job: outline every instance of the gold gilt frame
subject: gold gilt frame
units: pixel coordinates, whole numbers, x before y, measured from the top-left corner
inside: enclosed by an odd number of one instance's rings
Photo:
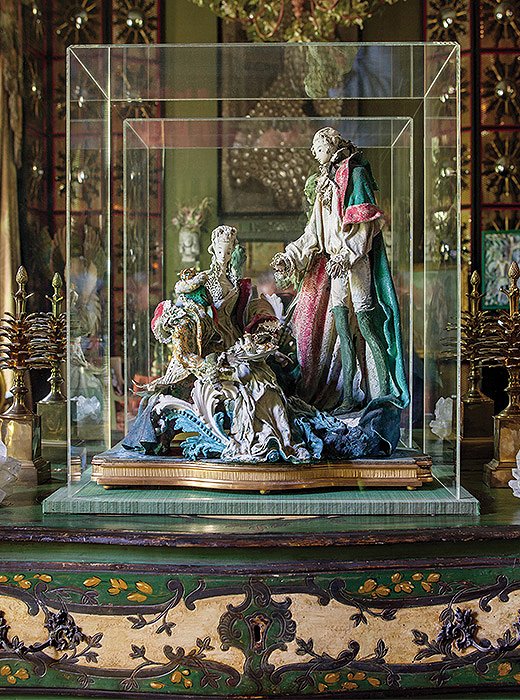
[[[388,459],[369,459],[292,465],[287,463],[257,464],[229,463],[207,460],[195,462],[169,457],[130,457],[126,459],[107,453],[92,458],[92,480],[108,488],[114,486],[179,486],[196,488],[267,492],[342,487],[396,487],[413,489],[432,482],[431,458],[421,454],[398,456]]]

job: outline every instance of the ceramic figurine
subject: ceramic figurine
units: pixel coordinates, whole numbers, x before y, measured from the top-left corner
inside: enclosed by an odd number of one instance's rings
[[[217,456],[223,461],[248,463],[285,461],[306,462],[312,458],[300,434],[291,423],[288,404],[274,373],[267,363],[266,359],[277,351],[277,343],[271,334],[263,332],[252,334],[245,333],[230,349],[214,358],[207,358],[199,369],[199,377],[195,383],[190,402],[185,402],[172,396],[162,395],[155,404],[154,413],[157,434],[166,434],[170,428],[172,433],[180,429],[189,432],[198,432],[198,436],[187,438],[184,453],[194,458]]]
[[[213,207],[214,201],[210,198],[206,197],[197,206],[177,206],[175,215],[172,219],[172,224],[178,232],[178,248],[181,262],[185,265],[193,266],[197,266],[200,256],[200,239],[202,232],[206,230],[207,222]]]
[[[164,375],[147,385],[137,419],[122,444],[128,449],[158,455],[169,455],[179,435],[184,436],[179,446],[185,459],[217,458],[223,462],[244,463],[280,462],[305,463],[326,458],[377,458],[392,455],[399,437],[400,410],[408,401],[400,341],[398,309],[381,237],[382,213],[375,205],[370,167],[353,145],[342,140],[336,131],[328,128],[317,133],[312,148],[322,168],[308,189],[314,206],[304,235],[273,260],[277,272],[305,274],[293,319],[283,317],[283,306],[276,296],[252,297],[251,281],[240,276],[245,257],[234,227],[218,226],[211,234],[209,270],[197,273],[194,269],[183,270],[175,288],[175,299],[162,301],[152,318],[152,330],[157,340],[171,347],[171,359]],[[331,411],[310,400],[309,374],[314,372],[344,390]],[[328,302],[337,331],[326,316],[314,313],[309,298],[309,287]],[[329,344],[329,353],[308,354],[322,339]],[[366,340],[366,347],[354,352],[356,333]],[[336,357],[341,357],[339,375],[335,376]],[[329,388],[325,381],[324,397]]]
[[[301,372],[300,395],[315,406],[341,416],[375,405],[393,405],[401,410],[409,401],[402,349],[399,309],[383,241],[384,214],[376,204],[374,192],[377,188],[368,162],[359,149],[330,126],[315,133],[311,150],[319,164],[319,173],[310,177],[304,190],[312,208],[304,234],[274,257],[272,266],[280,277],[303,276],[303,282],[292,324],[297,344]]]
[[[241,278],[241,268],[244,262],[244,251],[237,241],[237,230],[229,226],[220,226],[212,231],[209,251],[212,256],[210,269],[198,273],[192,268],[181,271],[180,278],[175,287],[175,299],[162,301],[155,311],[151,324],[153,334],[159,342],[166,344],[171,348],[171,359],[163,376],[140,388],[143,396],[138,415],[122,444],[128,449],[157,451],[161,433],[152,424],[153,411],[160,395],[167,395],[183,400],[188,398],[197,378],[205,375],[212,370],[211,358],[204,364],[205,357],[215,358],[215,354],[229,348],[248,331],[257,327],[264,321],[276,321],[275,312],[266,298],[251,299],[251,280]],[[164,434],[162,438],[163,451],[170,447]]]

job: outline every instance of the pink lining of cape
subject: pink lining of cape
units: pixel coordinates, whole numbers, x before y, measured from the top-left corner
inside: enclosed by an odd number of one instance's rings
[[[335,179],[339,187],[338,208],[338,212],[343,224],[353,224],[371,221],[384,216],[383,211],[375,205],[371,203],[364,203],[344,208],[344,204],[350,176],[350,167],[349,163],[352,156],[341,162],[336,172]]]

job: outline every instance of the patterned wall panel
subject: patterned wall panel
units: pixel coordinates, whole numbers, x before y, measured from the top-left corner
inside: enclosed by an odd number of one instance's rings
[[[22,13],[24,44],[23,112],[24,118],[23,161],[20,194],[20,224],[25,244],[23,248],[24,261],[32,278],[39,270],[43,276],[48,269],[48,256],[50,248],[49,230],[51,225],[50,206],[51,150],[48,136],[49,128],[49,112],[51,100],[47,88],[49,77],[49,64],[47,58],[49,47],[47,24],[47,12],[41,0],[34,0],[22,5]],[[35,301],[41,301],[40,294]]]
[[[471,228],[473,266],[480,266],[482,232],[486,230],[510,230],[519,228],[520,162],[520,6],[516,0],[471,0],[426,0],[424,5],[425,23],[425,40],[458,41],[461,45],[463,171],[465,158],[475,181],[468,181],[467,174],[463,172],[462,205],[464,223]],[[466,158],[471,152],[471,159]]]
[[[45,289],[54,271],[63,272],[65,255],[66,163],[65,131],[66,99],[65,57],[67,47],[72,44],[143,43],[157,43],[162,41],[161,0],[113,0],[109,3],[98,0],[32,0],[23,3],[24,39],[24,168],[22,182],[22,241],[25,258],[37,288]],[[71,177],[72,224],[81,235],[76,252],[86,269],[91,269],[102,250],[102,232],[99,225],[103,193],[101,186],[103,156],[102,152],[91,152],[87,159],[73,158]],[[160,116],[159,104],[137,102],[139,96],[136,86],[128,85],[125,106],[114,114],[114,131],[121,133],[121,120],[128,117]],[[122,246],[122,165],[114,173],[112,205],[114,218],[112,252],[121,254]],[[71,85],[72,117],[87,120],[95,115],[87,113],[94,103],[84,99],[93,85],[79,76],[75,84]],[[114,265],[112,304],[112,318],[122,318],[122,271]],[[152,210],[161,231],[162,193],[157,185],[152,192]],[[122,323],[113,326],[111,354],[122,355]],[[162,256],[160,251],[153,269],[155,275],[154,288],[162,287]],[[114,138],[113,146],[118,152],[122,164],[121,143]]]

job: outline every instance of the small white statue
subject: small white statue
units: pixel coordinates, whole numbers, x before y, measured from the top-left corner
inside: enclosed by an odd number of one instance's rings
[[[193,265],[198,262],[200,255],[200,236],[198,231],[185,228],[179,231],[179,251],[182,264],[188,264]]]
[[[200,234],[205,230],[214,202],[211,198],[206,197],[197,206],[179,206],[176,211],[175,215],[172,219],[173,226],[178,230],[179,240],[178,244],[181,262],[194,266],[198,263],[200,256]]]

